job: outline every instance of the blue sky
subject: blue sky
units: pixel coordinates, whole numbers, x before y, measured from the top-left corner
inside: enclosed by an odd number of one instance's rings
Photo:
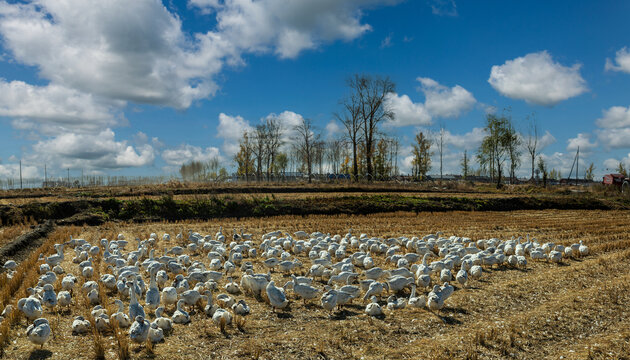
[[[630,56],[627,20],[630,3],[623,1],[506,1],[396,0],[210,0],[168,1],[149,0],[97,2],[40,0],[32,2],[0,1],[0,178],[16,177],[19,158],[28,176],[43,176],[44,162],[52,175],[64,171],[117,175],[158,175],[175,173],[181,162],[219,157],[228,169],[241,132],[273,113],[281,118],[288,130],[301,116],[311,118],[325,136],[340,136],[331,114],[340,110],[338,102],[347,92],[345,79],[357,72],[391,77],[397,86],[388,103],[396,112],[396,120],[383,126],[383,131],[402,140],[399,163],[408,170],[410,141],[417,130],[447,129],[445,172],[458,173],[462,151],[474,152],[481,140],[485,113],[509,108],[516,127],[526,133],[526,116],[535,114],[541,134],[542,155],[550,165],[567,176],[578,144],[582,155],[582,168],[593,161],[598,176],[611,171],[621,161],[630,166]],[[520,174],[527,175],[530,161],[524,159]]]

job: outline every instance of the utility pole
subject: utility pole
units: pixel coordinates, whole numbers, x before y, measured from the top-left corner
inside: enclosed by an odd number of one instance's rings
[[[578,185],[578,181],[579,167],[579,147],[578,145],[577,153],[576,170],[576,185]]]
[[[22,171],[22,161],[20,160],[19,164],[20,180],[20,189],[23,189]]]
[[[69,171],[69,167],[67,170],[67,179],[68,185],[66,186],[70,187],[70,180]]]
[[[44,188],[46,188],[48,184],[47,183],[47,168],[45,163],[45,175]]]

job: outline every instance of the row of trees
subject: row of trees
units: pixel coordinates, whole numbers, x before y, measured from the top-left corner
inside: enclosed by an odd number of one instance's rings
[[[393,119],[394,114],[387,105],[385,99],[387,94],[395,91],[395,84],[388,78],[373,77],[365,75],[356,75],[347,81],[351,93],[340,101],[342,111],[333,115],[345,126],[344,136],[324,141],[321,133],[308,118],[301,118],[299,123],[288,129],[283,127],[278,118],[268,117],[264,123],[257,125],[253,131],[244,133],[239,143],[239,150],[234,159],[237,169],[237,174],[248,180],[251,176],[258,180],[283,175],[288,168],[307,174],[310,182],[315,167],[319,165],[319,173],[324,173],[324,164],[328,165],[328,172],[351,174],[354,179],[364,177],[370,180],[388,177],[398,172],[398,160],[399,143],[396,139],[388,137],[380,131],[380,124],[387,120]],[[286,134],[293,134],[286,140]]]
[[[323,140],[323,136],[310,119],[301,118],[299,124],[286,129],[278,117],[270,117],[250,131],[244,133],[239,142],[239,150],[234,158],[238,176],[259,180],[282,176],[289,170],[307,174],[310,182],[315,167],[321,175],[326,164],[327,172],[338,174],[350,174],[353,180],[363,178],[369,180],[385,178],[398,174],[398,156],[400,144],[397,139],[386,135],[381,128],[381,124],[394,119],[395,115],[386,100],[388,94],[395,92],[395,84],[388,78],[356,74],[347,80],[348,94],[338,102],[341,110],[333,115],[344,127],[344,134],[338,138]],[[548,171],[538,152],[540,139],[535,117],[528,118],[528,132],[524,135],[516,131],[509,112],[500,115],[490,114],[486,115],[485,136],[475,154],[470,154],[465,149],[460,163],[463,178],[473,175],[486,175],[500,187],[505,173],[512,183],[521,165],[522,154],[525,150],[531,160],[531,179],[534,181],[536,172],[544,178],[560,178],[560,172],[553,169]],[[416,134],[411,151],[411,169],[413,177],[422,180],[432,168],[433,148],[439,157],[440,178],[443,173],[443,160],[446,132],[442,126],[438,133],[431,134],[421,131]],[[585,175],[592,177],[594,169],[592,163]],[[475,159],[479,167],[475,171],[471,165]]]
[[[228,175],[227,170],[220,166],[219,158],[213,158],[205,162],[193,160],[182,165],[179,170],[180,174],[185,181],[202,181],[226,179]]]

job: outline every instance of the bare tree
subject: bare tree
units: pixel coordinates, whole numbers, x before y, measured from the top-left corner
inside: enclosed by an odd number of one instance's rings
[[[335,114],[335,116],[344,126],[347,132],[345,135],[351,146],[352,152],[352,177],[355,182],[358,178],[359,173],[358,166],[358,144],[361,139],[361,127],[360,110],[361,112],[359,97],[354,92],[351,96],[342,100],[341,103],[344,109],[343,113],[339,114]]]
[[[266,136],[265,151],[267,167],[267,177],[270,178],[272,172],[276,169],[275,165],[276,157],[278,153],[278,149],[282,146],[282,140],[283,130],[280,123],[276,117],[267,117],[265,124],[265,130]]]
[[[253,140],[253,155],[256,162],[256,178],[259,182],[261,180],[263,171],[263,166],[265,162],[266,158],[266,152],[267,132],[265,124],[260,124],[256,126],[254,135]]]
[[[391,176],[397,176],[399,171],[398,170],[397,160],[398,160],[399,145],[399,141],[397,138],[394,138],[390,139],[391,144],[390,147],[390,160],[392,172]]]
[[[519,133],[515,130],[510,123],[507,135],[507,148],[510,160],[510,183],[514,183],[516,180],[516,170],[520,167],[521,161],[522,139]]]
[[[444,142],[445,130],[442,124],[439,131],[439,135],[435,137],[435,142],[439,153],[440,163],[440,180],[443,180],[443,154]]]
[[[395,85],[388,77],[384,78],[377,77],[373,78],[367,75],[361,75],[355,74],[352,78],[348,80],[348,84],[353,93],[352,97],[357,100],[355,104],[358,108],[358,114],[363,135],[363,139],[365,154],[367,177],[371,181],[373,174],[373,158],[376,141],[375,137],[377,132],[378,126],[382,121],[393,119],[394,115],[393,111],[386,105],[385,101],[386,95],[395,91]]]
[[[296,133],[295,145],[297,152],[303,161],[303,165],[306,165],[306,171],[308,174],[308,178],[309,184],[312,180],[312,166],[315,156],[316,145],[319,141],[319,134],[315,134],[311,119],[302,118],[300,124],[296,125],[294,129]]]
[[[526,142],[526,147],[531,159],[531,181],[535,180],[534,179],[534,175],[536,159],[536,154],[538,142],[538,127],[536,122],[535,113],[528,117],[528,136]]]
[[[330,166],[330,171],[335,174],[339,173],[340,164],[342,160],[343,141],[339,139],[331,139],[327,141],[326,161],[327,160]]]
[[[464,180],[466,180],[468,176],[470,168],[470,163],[469,165],[470,160],[467,154],[467,150],[465,148],[464,152],[463,157],[460,164],[462,169],[462,175]]]

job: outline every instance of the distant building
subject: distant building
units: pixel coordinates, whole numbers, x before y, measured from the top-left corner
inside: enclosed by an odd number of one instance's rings
[[[622,186],[625,176],[617,173],[618,174],[608,174],[603,177],[603,179],[602,184],[607,185],[609,185]]]

